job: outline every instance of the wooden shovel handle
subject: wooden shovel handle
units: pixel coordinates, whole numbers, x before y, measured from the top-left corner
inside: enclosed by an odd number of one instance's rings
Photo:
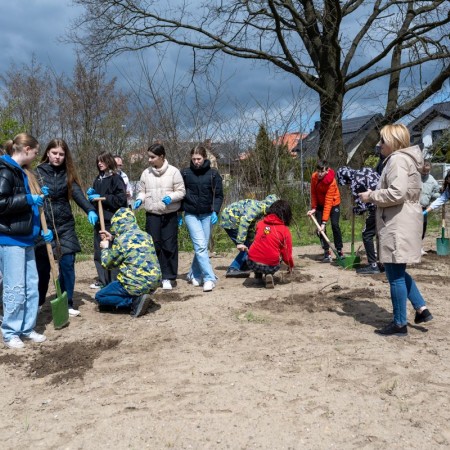
[[[100,226],[100,232],[102,232],[106,231],[105,226],[104,216],[103,211],[102,201],[107,199],[104,197],[99,197],[93,200],[98,202],[98,207]]]
[[[47,242],[45,243],[46,247],[50,264],[52,276],[54,281],[55,282],[57,278],[57,270],[55,262],[51,243]],[[43,230],[44,234],[48,232],[48,228],[43,208],[39,208],[41,226]]]
[[[310,215],[310,217],[325,240],[328,244],[332,244],[331,243],[328,237],[325,233],[321,228],[314,215]]]

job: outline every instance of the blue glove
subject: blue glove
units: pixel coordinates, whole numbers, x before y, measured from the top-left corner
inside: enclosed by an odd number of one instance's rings
[[[48,186],[42,186],[41,189],[42,194],[46,197],[49,195],[49,190]]]
[[[96,194],[96,192],[91,186],[86,192],[87,196],[88,195]]]
[[[169,196],[165,196],[162,200],[162,201],[165,205],[169,205],[172,201],[171,197]]]
[[[218,219],[217,213],[215,212],[214,211],[211,215],[211,224],[213,225],[217,223]]]
[[[100,195],[98,194],[94,194],[96,193],[88,195],[88,197],[89,201],[93,202],[93,200],[100,197]]]
[[[44,205],[44,198],[42,195],[34,194],[30,194],[28,195],[27,196],[27,200],[28,204],[33,205],[35,205],[41,207]]]
[[[99,218],[95,211],[90,211],[88,214],[88,220],[91,225],[94,225],[98,222]]]
[[[141,205],[142,204],[142,200],[139,199],[135,201],[133,206],[133,210],[134,210],[138,209]]]
[[[427,210],[423,210],[423,216],[427,216],[428,215],[428,211]]]
[[[53,232],[51,230],[47,230],[46,234],[45,232],[44,234],[44,230],[40,230],[42,231],[40,233],[46,243],[50,243],[53,239]]]
[[[180,214],[178,217],[178,227],[181,227],[183,224],[183,218]]]

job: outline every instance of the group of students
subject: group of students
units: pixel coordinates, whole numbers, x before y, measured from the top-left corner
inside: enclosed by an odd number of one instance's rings
[[[172,289],[178,274],[178,228],[184,219],[194,247],[194,255],[187,281],[209,293],[216,287],[217,278],[211,264],[208,250],[212,226],[219,221],[239,252],[228,268],[225,277],[247,277],[254,271],[255,278],[269,288],[274,287],[273,276],[283,261],[291,272],[294,266],[292,255],[292,238],[289,230],[292,214],[289,203],[270,194],[263,200],[246,199],[235,202],[221,210],[223,201],[222,177],[212,166],[202,145],[192,148],[190,166],[181,171],[168,163],[164,147],[160,143],[148,147],[149,166],[141,175],[138,194],[134,202],[115,158],[107,151],[97,156],[98,175],[84,196],[68,145],[61,139],[54,139],[48,145],[35,172],[29,168],[38,154],[39,144],[32,136],[22,133],[6,144],[6,154],[0,157],[0,272],[3,276],[3,319],[1,328],[5,344],[11,348],[23,348],[23,338],[42,343],[47,338],[34,330],[39,306],[45,302],[50,276],[50,264],[45,245],[51,243],[55,257],[59,263],[59,278],[62,291],[67,291],[70,316],[81,314],[72,304],[75,281],[75,254],[81,250],[75,230],[75,222],[70,203],[71,199],[85,212],[94,229],[94,259],[99,281],[95,298],[100,308],[109,306],[129,308],[134,318],[144,314],[150,302],[150,296],[160,285],[165,290]],[[338,184],[350,186],[355,202],[354,213],[368,213],[362,238],[370,264],[359,273],[378,273],[381,263],[390,284],[393,309],[393,321],[377,332],[384,335],[407,335],[406,300],[410,299],[416,311],[415,323],[427,322],[433,318],[413,279],[406,271],[406,264],[420,262],[426,214],[449,200],[450,173],[446,178],[442,194],[437,199],[434,188],[427,196],[436,200],[430,205],[421,207],[422,181],[428,176],[419,146],[409,147],[409,131],[402,125],[387,125],[380,132],[381,170],[340,168],[336,176],[326,161],[319,162],[311,181],[311,208],[307,215],[315,215],[320,225],[319,235],[324,252],[323,263],[332,261],[328,241],[321,236],[330,220],[338,258],[343,256],[342,234],[339,227],[340,199]],[[133,211],[141,207],[146,211],[145,231],[140,230]],[[43,207],[49,230],[44,234],[39,221],[39,208]],[[99,202],[102,202],[104,224],[99,223]],[[380,242],[376,253],[373,240],[376,233]]]
[[[50,278],[50,265],[46,245],[50,243],[59,267],[59,279],[62,291],[67,293],[70,316],[80,315],[73,303],[75,280],[75,255],[81,248],[75,229],[75,222],[70,203],[71,199],[86,213],[89,223],[94,226],[94,260],[99,282],[95,298],[100,308],[109,306],[129,308],[134,318],[144,314],[150,301],[149,295],[160,286],[166,290],[171,290],[178,274],[178,228],[182,223],[181,211],[193,243],[194,255],[187,280],[207,293],[214,289],[217,279],[210,262],[208,250],[212,225],[218,222],[223,200],[222,178],[216,169],[212,168],[204,146],[192,148],[190,166],[181,171],[168,163],[163,145],[155,144],[148,148],[149,167],[141,174],[137,199],[132,202],[126,178],[118,165],[122,160],[105,151],[96,157],[98,174],[85,196],[67,143],[61,139],[51,140],[34,172],[30,166],[39,152],[39,142],[31,136],[22,132],[6,144],[6,154],[0,157],[0,272],[3,277],[3,314],[1,327],[4,343],[10,348],[23,348],[23,338],[42,343],[47,338],[34,330],[39,308],[45,301]],[[279,269],[280,254],[292,269],[292,241],[288,227],[292,215],[289,204],[272,195],[262,201],[248,200],[234,203],[223,210],[221,224],[240,251],[227,272],[227,276],[247,274],[247,250],[253,241],[256,221],[265,216],[265,226],[257,228],[256,234],[273,249],[268,253],[254,244],[249,251],[249,261],[259,280],[265,276],[273,287],[272,274]],[[145,231],[139,229],[133,211],[143,206],[146,214]],[[48,227],[47,233],[42,232],[39,208],[42,208]],[[98,206],[101,201],[104,223],[100,224]]]

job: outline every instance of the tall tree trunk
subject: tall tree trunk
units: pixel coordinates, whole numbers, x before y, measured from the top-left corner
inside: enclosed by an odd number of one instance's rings
[[[319,158],[327,160],[332,168],[336,169],[341,165],[346,164],[347,156],[343,146],[342,129],[342,119],[343,97],[336,88],[332,96],[324,95],[320,95],[321,112],[319,150],[318,152]]]

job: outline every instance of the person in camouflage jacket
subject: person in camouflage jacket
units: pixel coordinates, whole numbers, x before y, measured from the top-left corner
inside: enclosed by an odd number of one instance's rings
[[[250,273],[247,269],[247,251],[254,239],[256,222],[266,215],[267,209],[278,199],[276,195],[271,194],[261,201],[250,199],[241,200],[233,203],[228,206],[222,211],[220,219],[220,224],[239,250],[239,253],[230,265],[226,273],[226,277],[248,277]]]
[[[113,306],[117,308],[131,307],[131,315],[137,317],[144,314],[151,300],[148,294],[153,293],[161,283],[161,271],[151,236],[139,228],[134,215],[128,208],[121,207],[114,215],[111,220],[111,234],[107,231],[102,234],[101,249],[101,264],[107,269],[117,267],[119,271],[116,281],[112,282],[97,292],[95,298],[100,306]],[[112,240],[112,248],[108,247]]]

